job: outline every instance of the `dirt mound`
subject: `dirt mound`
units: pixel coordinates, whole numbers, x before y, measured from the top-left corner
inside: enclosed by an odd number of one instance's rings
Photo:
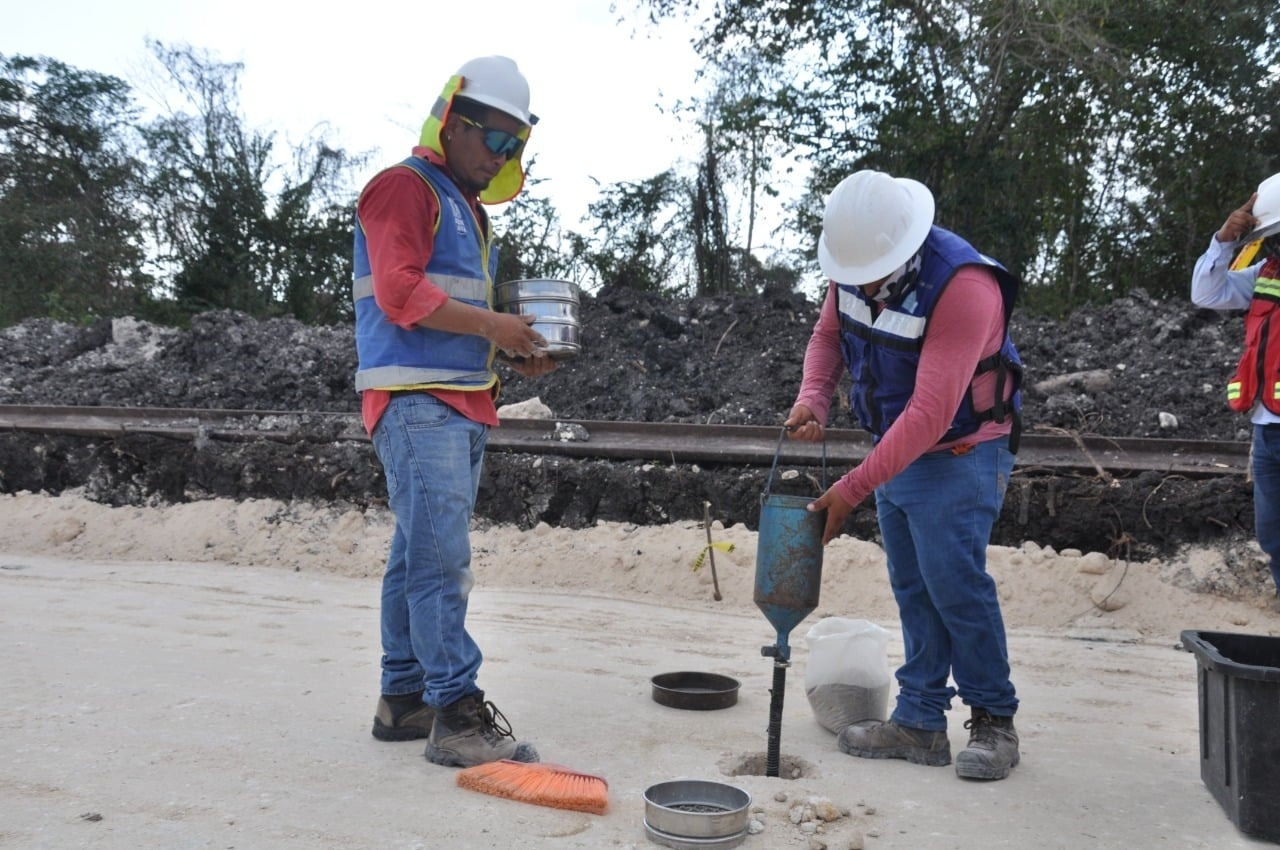
[[[504,403],[540,396],[557,418],[771,425],[782,421],[800,382],[804,349],[819,306],[799,294],[775,290],[757,298],[726,296],[675,301],[635,290],[615,288],[582,299],[583,356],[549,377],[531,380],[509,372],[505,375]],[[188,330],[178,331],[128,319],[103,320],[83,328],[38,318],[0,331],[0,403],[152,406],[357,412],[360,404],[353,386],[355,358],[350,327],[312,327],[287,318],[258,321],[238,312],[216,311],[195,316]],[[1139,292],[1100,308],[1087,307],[1059,322],[1015,316],[1014,336],[1026,362],[1027,427],[1062,428],[1106,436],[1245,440],[1249,434],[1246,418],[1230,414],[1223,405],[1225,379],[1234,365],[1242,332],[1239,317],[1194,308],[1185,302],[1158,302]],[[833,424],[853,428],[847,417]]]
[[[613,287],[582,299],[582,356],[552,375],[534,381],[506,371],[501,403],[540,398],[557,419],[776,425],[786,416],[800,381],[805,348],[819,305],[796,293],[774,289],[755,299],[730,296],[676,300]],[[351,327],[310,327],[288,318],[259,321],[239,313],[218,311],[198,315],[184,331],[123,318],[81,327],[36,319],[0,331],[0,403],[180,407],[359,413]],[[1135,293],[1103,307],[1087,307],[1060,322],[1017,316],[1014,337],[1027,363],[1025,427],[1108,436],[1247,441],[1248,420],[1225,410],[1222,388],[1238,353],[1241,319]],[[108,505],[172,502],[213,497],[379,501],[384,493],[380,470],[366,442],[335,439],[330,429],[319,428],[300,444],[209,440],[200,445],[132,434],[107,441],[9,433],[0,438],[0,490],[60,492],[73,487]],[[1196,480],[1146,473],[1107,484],[1086,476],[1048,476],[1023,471],[1015,481],[995,537],[1005,545],[1031,540],[1060,549],[1163,555],[1186,543],[1246,540],[1253,533],[1249,485],[1237,477]],[[711,502],[715,519],[754,525],[763,481],[762,469],[539,458],[491,453],[481,494],[480,517],[493,521],[583,527],[605,520],[647,524],[703,517],[703,502]],[[850,532],[876,538],[873,512],[863,508],[850,517]],[[831,424],[855,427],[843,408]]]

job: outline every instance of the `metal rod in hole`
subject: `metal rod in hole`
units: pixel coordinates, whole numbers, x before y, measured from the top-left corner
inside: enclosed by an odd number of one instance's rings
[[[768,729],[768,741],[766,759],[766,777],[778,777],[780,762],[780,741],[781,723],[785,690],[786,662],[779,659],[775,662],[773,674]]]

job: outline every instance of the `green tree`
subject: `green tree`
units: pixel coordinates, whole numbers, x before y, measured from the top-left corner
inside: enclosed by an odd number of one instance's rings
[[[213,308],[232,308],[260,316],[268,313],[271,302],[266,261],[268,196],[265,185],[269,175],[273,142],[271,136],[247,129],[238,107],[238,78],[243,66],[216,62],[204,51],[150,42],[151,49],[176,90],[181,102],[143,128],[152,162],[148,192],[159,259],[172,269],[173,296],[190,313]]]
[[[1117,159],[1114,189],[1110,194],[1112,235],[1101,243],[1098,261],[1122,290],[1138,284],[1156,293],[1185,297],[1189,270],[1227,214],[1241,204],[1263,178],[1280,170],[1280,63],[1275,46],[1280,35],[1280,4],[1236,2],[1198,3],[1192,9],[1166,2],[1147,4],[1148,15],[1132,14],[1113,21],[1106,33],[1132,56],[1123,91],[1134,106],[1120,113],[1113,139],[1125,154]]]
[[[135,140],[132,123],[137,114],[127,85],[117,78],[77,69],[52,59],[21,56],[0,57],[0,326],[38,315],[76,322],[129,311],[150,284],[142,269],[144,258],[141,217],[137,202],[144,165],[131,153]]]
[[[538,191],[541,182],[533,177],[535,162],[526,163],[527,183],[525,191],[494,214],[495,244],[499,252],[499,266],[496,280],[500,282],[525,279],[559,279],[576,281],[580,271],[573,255],[567,251],[558,213],[549,199],[539,196]]]
[[[351,190],[353,170],[364,160],[330,146],[320,139],[294,149],[294,173],[276,196],[274,212],[267,228],[270,255],[268,274],[276,310],[310,322],[328,324],[352,321],[355,314],[350,291],[353,271],[352,244],[355,198]]]
[[[592,222],[591,236],[571,235],[571,251],[585,266],[587,276],[599,285],[627,287],[651,292],[690,296],[696,290],[696,275],[689,265],[692,252],[688,209],[691,192],[688,182],[670,169],[648,179],[614,184],[606,189],[601,199],[589,205],[587,218]]]
[[[334,321],[348,317],[351,268],[350,233],[355,208],[350,174],[361,161],[316,139],[296,149],[291,171],[280,164],[274,134],[248,128],[238,106],[240,64],[219,62],[206,53],[187,46],[171,47],[155,41],[150,46],[181,100],[143,129],[152,162],[147,192],[160,260],[172,270],[173,296],[188,311],[230,307],[259,317],[289,313],[304,321]]]
[[[798,225],[815,240],[822,200],[838,180],[857,168],[871,167],[922,179],[936,192],[939,224],[951,227],[1029,278],[1033,298],[1066,306],[1143,286],[1158,293],[1182,295],[1190,263],[1207,234],[1231,206],[1216,198],[1236,198],[1277,166],[1277,133],[1274,111],[1280,84],[1273,51],[1280,6],[1269,0],[1134,1],[1120,4],[1102,0],[724,0],[704,23],[698,49],[713,67],[730,67],[749,50],[764,67],[756,123],[790,130],[794,149],[811,165],[808,199],[799,206]],[[646,0],[653,20],[701,11],[697,0]]]
[[[754,252],[759,207],[764,198],[775,199],[779,193],[770,179],[776,157],[788,144],[789,132],[774,122],[779,110],[771,110],[764,96],[772,84],[770,74],[773,66],[753,46],[742,51],[719,56],[708,74],[710,89],[706,96],[695,98],[692,106],[705,141],[702,167],[699,171],[699,184],[710,181],[717,186],[723,209],[717,212],[725,219],[714,256],[724,257],[721,267],[713,267],[714,276],[727,274],[710,287],[713,291],[756,293],[761,283],[753,274],[758,263],[740,261]],[[729,226],[726,195],[732,187],[744,211],[745,229],[739,232]],[[734,249],[728,245],[740,242],[740,248]]]
[[[733,281],[726,208],[720,168],[721,157],[717,150],[714,127],[708,123],[704,127],[704,151],[694,182],[690,215],[695,267],[695,291],[698,296],[730,293],[737,288]]]

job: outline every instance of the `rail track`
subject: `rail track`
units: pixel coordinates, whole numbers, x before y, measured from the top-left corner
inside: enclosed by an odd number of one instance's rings
[[[490,451],[622,460],[645,460],[677,463],[770,465],[776,454],[780,463],[817,466],[824,462],[846,468],[864,457],[872,445],[864,432],[830,428],[825,445],[780,440],[780,427],[569,420],[506,419],[489,436]],[[368,441],[357,413],[24,405],[0,405],[0,431],[102,438],[139,434],[187,440]],[[1085,472],[1105,477],[1149,470],[1198,478],[1243,475],[1248,471],[1248,444],[1239,442],[1103,437],[1066,432],[1030,430],[1023,434],[1017,463],[1024,472]]]

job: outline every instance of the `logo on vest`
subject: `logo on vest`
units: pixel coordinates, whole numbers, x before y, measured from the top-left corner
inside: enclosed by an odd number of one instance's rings
[[[467,229],[463,211],[455,198],[445,196],[451,207],[451,213],[455,223],[455,229],[458,235],[464,237],[467,235]]]

